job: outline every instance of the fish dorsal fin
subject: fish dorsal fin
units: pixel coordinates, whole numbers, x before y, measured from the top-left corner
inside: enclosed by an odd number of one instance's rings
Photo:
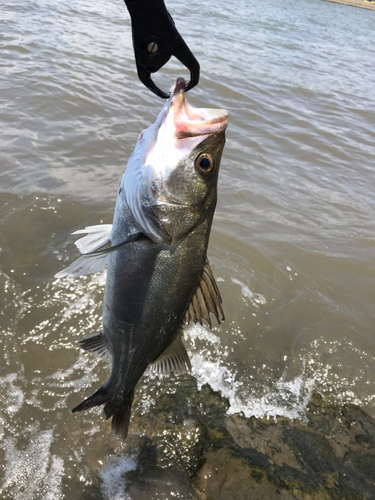
[[[210,314],[213,313],[217,320],[218,324],[225,320],[224,312],[221,305],[222,301],[220,293],[216,282],[211,270],[208,259],[207,259],[203,272],[202,277],[186,313],[185,320],[188,324],[190,321],[199,322],[202,326],[204,318],[206,320],[210,328],[212,328]]]
[[[171,344],[167,348],[149,367],[149,371],[154,374],[169,374],[171,371],[176,372],[185,373],[191,370],[191,363],[182,339],[182,332],[179,332]]]
[[[102,331],[99,332],[86,337],[85,337],[78,341],[78,343],[82,349],[94,353],[100,357],[107,362],[111,362],[112,358],[111,354],[108,349],[107,343]]]
[[[110,224],[102,224],[104,225],[89,226],[82,230],[77,231],[71,234],[85,234],[87,235],[77,240],[75,244],[81,253],[81,257],[66,268],[56,274],[54,278],[61,278],[70,275],[74,277],[101,272],[109,262],[110,254],[121,246],[138,238],[142,232],[133,231],[126,235],[123,241],[116,245],[112,245],[110,238],[112,227]]]

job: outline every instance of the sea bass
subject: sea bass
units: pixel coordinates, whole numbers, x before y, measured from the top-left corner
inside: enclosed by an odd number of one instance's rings
[[[103,308],[103,327],[101,331],[78,341],[82,349],[96,353],[111,362],[110,378],[93,394],[71,411],[76,412],[104,404],[106,419],[112,418],[112,429],[123,439],[127,437],[135,386],[148,367],[156,373],[182,372],[191,370],[190,361],[182,340],[182,329],[185,322],[206,320],[211,327],[210,313],[214,314],[219,322],[224,319],[220,295],[206,256],[210,232],[216,204],[219,167],[224,145],[228,113],[223,110],[192,108],[187,102],[184,79],[179,78],[172,87],[170,96],[153,125],[141,133],[126,168],[118,193],[112,225],[103,225],[88,227],[75,233],[88,234],[75,242],[83,256],[55,277],[74,276],[97,272],[108,266]]]

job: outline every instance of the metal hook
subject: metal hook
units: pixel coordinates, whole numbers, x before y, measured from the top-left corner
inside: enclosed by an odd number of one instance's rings
[[[187,91],[194,87],[199,81],[200,67],[198,62],[178,32],[173,21],[166,8],[163,0],[124,0],[131,16],[132,28],[133,44],[138,75],[140,80],[147,88],[160,97],[164,98],[168,98],[169,94],[158,88],[151,78],[151,74],[156,72],[166,64],[173,55],[190,71],[190,80],[185,89]]]

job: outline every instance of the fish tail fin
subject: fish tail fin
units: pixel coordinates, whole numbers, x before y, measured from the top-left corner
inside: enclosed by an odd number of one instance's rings
[[[121,401],[115,400],[111,400],[107,402],[104,408],[107,420],[112,417],[112,428],[116,434],[118,436],[123,440],[125,440],[128,434],[129,422],[130,424],[131,409],[134,397],[134,391],[132,391],[125,399]]]
[[[103,385],[92,395],[86,399],[72,410],[73,413],[82,411],[97,406],[99,406],[109,401],[110,397],[105,387]]]
[[[134,397],[134,390],[130,393],[122,400],[112,399],[105,386],[101,386],[92,396],[86,399],[72,410],[73,413],[89,409],[90,408],[104,404],[104,410],[107,420],[112,417],[112,428],[118,436],[124,440],[127,437],[131,413],[131,409]]]

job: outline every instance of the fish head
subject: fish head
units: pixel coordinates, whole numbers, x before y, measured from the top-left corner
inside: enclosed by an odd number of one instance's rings
[[[219,166],[224,145],[228,114],[225,110],[214,109],[194,108],[188,104],[185,89],[185,79],[179,78],[172,87],[170,97],[159,114],[155,123],[140,134],[134,151],[127,165],[122,184],[122,189],[129,209],[136,223],[145,235],[155,242],[172,243],[177,241],[214,210],[216,203],[216,196]]]

